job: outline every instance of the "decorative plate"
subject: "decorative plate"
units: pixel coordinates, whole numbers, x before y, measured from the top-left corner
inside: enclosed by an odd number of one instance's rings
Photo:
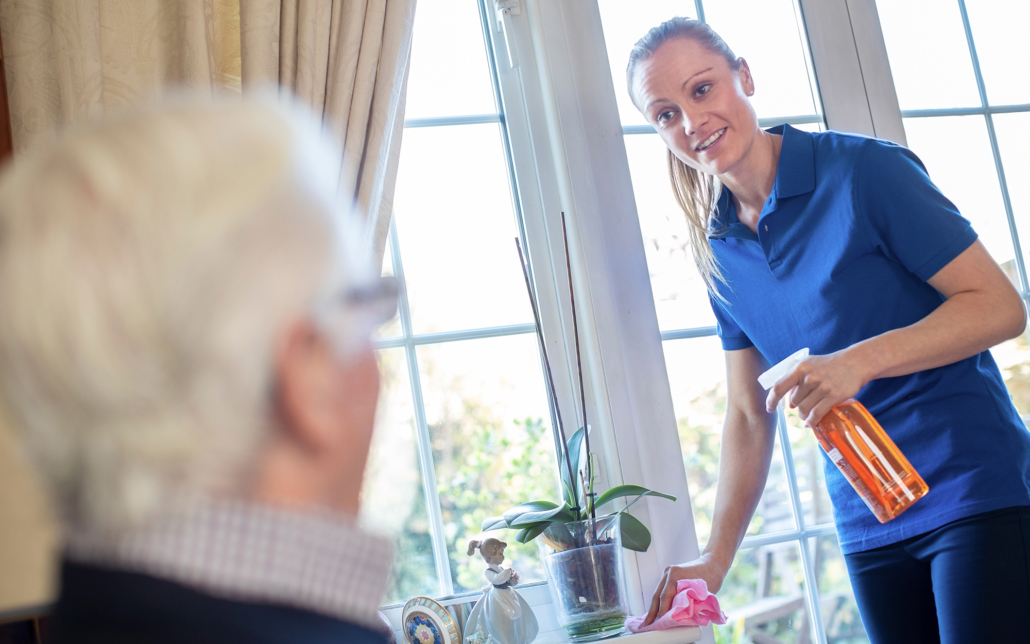
[[[402,626],[405,639],[408,644],[460,644],[460,640],[456,626],[451,616],[443,606],[431,598],[423,596],[417,596],[408,600],[403,608],[402,617]]]

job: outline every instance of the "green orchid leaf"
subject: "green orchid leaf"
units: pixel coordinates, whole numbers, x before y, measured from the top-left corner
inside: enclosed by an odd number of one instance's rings
[[[677,497],[636,485],[619,485],[608,490],[595,499],[594,510],[615,499],[630,496],[638,496],[631,504],[635,502],[644,496],[656,496],[674,501]]]
[[[526,527],[537,522],[550,520],[566,522],[575,520],[576,518],[569,507],[563,505],[554,509],[535,512],[527,512],[522,514],[510,522],[509,527]]]
[[[514,521],[524,514],[531,512],[543,512],[562,507],[555,503],[544,500],[539,500],[520,504],[504,512],[502,516],[506,523],[510,527]]]
[[[515,536],[515,540],[520,543],[527,543],[543,533],[552,522],[548,521],[541,521],[541,522],[518,531]]]
[[[499,516],[497,517],[491,517],[484,520],[481,527],[483,532],[494,530],[503,529],[508,527],[507,523],[503,517]]]
[[[652,536],[646,526],[633,516],[627,513],[621,513],[620,527],[622,546],[628,549],[640,552],[646,552],[650,545]]]
[[[559,546],[555,549],[562,550],[570,548],[575,544],[575,538],[565,524],[561,522],[552,522],[546,526],[543,532],[545,538],[551,542],[551,544]]]
[[[580,484],[578,477],[579,464],[584,442],[584,429],[580,427],[568,440],[569,460],[574,471],[570,474],[568,470],[568,466],[565,458],[560,458],[560,469],[562,481],[570,481],[572,490],[579,490]],[[578,491],[582,494],[582,490]]]
[[[575,492],[570,481],[564,476],[565,468],[562,468],[562,477],[561,482],[562,484],[563,498],[565,502],[570,508],[576,505]]]

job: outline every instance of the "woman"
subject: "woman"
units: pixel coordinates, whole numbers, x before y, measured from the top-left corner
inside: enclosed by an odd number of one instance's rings
[[[866,629],[874,642],[1030,642],[1025,610],[1030,606],[1030,436],[1013,407],[988,348],[1023,332],[1026,317],[1020,298],[953,205],[933,186],[919,160],[907,149],[882,141],[832,132],[812,134],[782,126],[762,131],[749,100],[756,88],[748,66],[705,24],[677,17],[650,31],[631,52],[627,75],[631,97],[668,146],[671,180],[690,225],[695,261],[708,286],[727,362],[728,398],[717,497],[710,540],[698,560],[668,567],[654,594],[646,624],[668,610],[678,579],[702,578],[718,592],[764,489],[774,440],[775,406],[784,395],[808,425],[817,423],[832,406],[854,396],[866,405],[928,483],[929,494],[891,522],[880,525],[834,466],[825,468],[838,534]],[[806,345],[814,354],[766,394],[755,380],[765,369]]]

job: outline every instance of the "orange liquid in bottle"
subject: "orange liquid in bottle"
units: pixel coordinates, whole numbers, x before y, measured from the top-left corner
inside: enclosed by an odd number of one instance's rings
[[[852,399],[833,407],[813,430],[821,446],[882,524],[896,517],[927,493],[928,486],[866,408],[858,401]]]

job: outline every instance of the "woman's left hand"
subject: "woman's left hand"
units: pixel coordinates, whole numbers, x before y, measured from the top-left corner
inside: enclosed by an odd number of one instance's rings
[[[787,401],[792,408],[797,408],[802,419],[809,426],[815,425],[836,405],[855,396],[870,379],[865,376],[862,361],[857,359],[852,350],[844,350],[826,355],[809,357],[770,389],[767,399],[767,411],[774,411],[780,398],[789,394]]]

